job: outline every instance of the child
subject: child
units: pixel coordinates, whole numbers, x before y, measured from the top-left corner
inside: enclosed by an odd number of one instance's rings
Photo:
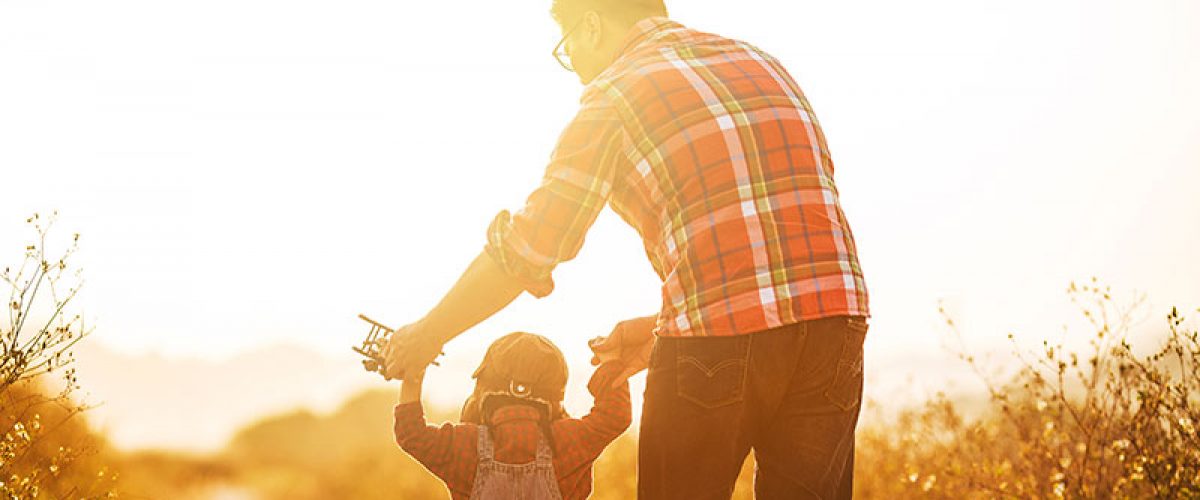
[[[426,425],[420,399],[422,373],[408,378],[402,384],[400,403],[395,408],[395,437],[400,447],[446,483],[454,499],[585,499],[592,490],[592,464],[606,446],[628,428],[631,419],[629,383],[614,384],[614,378],[622,372],[620,363],[605,362],[596,370],[587,386],[595,399],[591,413],[579,419],[570,418],[561,407],[568,375],[564,356],[551,341],[542,336],[518,332],[503,336],[490,346],[475,374],[476,387],[463,406],[460,424]]]

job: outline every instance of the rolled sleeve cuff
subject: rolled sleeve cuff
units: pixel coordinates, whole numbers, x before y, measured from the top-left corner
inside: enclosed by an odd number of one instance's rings
[[[500,212],[493,220],[488,229],[486,252],[494,260],[529,293],[539,298],[547,296],[553,291],[554,285],[551,275],[553,261],[548,265],[536,265],[531,261],[548,259],[538,259],[518,235],[513,234],[512,215],[506,210]]]

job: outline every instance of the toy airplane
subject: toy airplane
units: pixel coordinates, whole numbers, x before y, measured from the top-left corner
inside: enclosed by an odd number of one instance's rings
[[[384,376],[385,380],[392,380],[384,373],[386,362],[383,351],[395,330],[360,313],[359,318],[369,323],[371,327],[361,346],[351,348],[356,352],[366,357],[362,362],[366,371],[379,373]],[[435,361],[433,365],[440,365]]]

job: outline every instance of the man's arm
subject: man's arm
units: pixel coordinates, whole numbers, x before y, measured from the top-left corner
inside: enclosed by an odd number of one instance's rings
[[[402,328],[393,335],[387,347],[385,374],[391,378],[402,378],[406,369],[422,369],[435,359],[443,345],[463,332],[495,314],[513,301],[524,290],[517,280],[509,275],[485,252],[481,252],[473,261],[439,303],[423,318],[417,322]]]
[[[594,89],[583,96],[581,109],[560,137],[540,185],[527,199],[523,208],[515,213],[500,212],[489,227],[487,247],[434,309],[422,319],[394,333],[386,350],[385,376],[402,377],[406,368],[420,369],[435,359],[443,344],[505,307],[524,289],[538,297],[548,295],[553,288],[551,272],[557,264],[574,258],[583,243],[585,235],[607,202],[620,171],[632,168],[626,155],[621,154],[628,140],[615,110],[601,91]]]

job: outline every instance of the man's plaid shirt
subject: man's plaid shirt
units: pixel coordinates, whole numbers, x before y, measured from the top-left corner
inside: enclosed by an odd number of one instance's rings
[[[552,291],[551,269],[576,255],[590,226],[606,203],[641,234],[647,256],[664,284],[656,334],[664,336],[717,336],[747,334],[797,322],[837,315],[869,315],[866,289],[853,238],[833,180],[834,169],[821,127],[801,90],[777,60],[749,44],[691,30],[664,17],[639,21],[614,63],[585,88],[579,113],[561,135],[541,184],[517,213],[500,212],[489,229],[487,252],[537,297]]]
[[[613,387],[614,378],[623,370],[623,365],[609,362],[597,368],[587,386],[594,398],[591,412],[581,418],[565,418],[553,421],[549,429],[553,435],[552,462],[559,489],[564,499],[586,499],[592,490],[592,464],[605,448],[629,427],[631,416],[630,390],[627,382]],[[427,426],[421,403],[398,404],[394,410],[394,435],[399,446],[445,483],[454,499],[470,498],[478,463],[478,425],[444,423],[440,426]],[[489,429],[497,461],[516,464],[532,462],[536,456],[537,444],[542,433],[537,409],[526,406],[512,405],[497,409],[491,416]]]

